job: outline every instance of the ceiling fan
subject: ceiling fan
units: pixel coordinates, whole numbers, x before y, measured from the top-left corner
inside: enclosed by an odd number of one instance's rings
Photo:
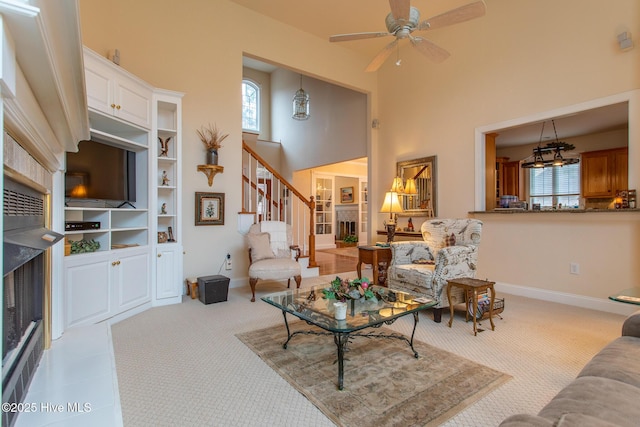
[[[486,7],[483,0],[478,0],[448,11],[420,22],[420,13],[418,9],[410,6],[410,0],[389,0],[391,12],[387,15],[385,22],[388,32],[368,32],[334,35],[330,37],[330,42],[337,42],[391,36],[396,36],[395,40],[387,45],[374,57],[365,70],[367,72],[374,72],[384,63],[400,40],[409,39],[411,43],[421,53],[429,59],[438,63],[448,59],[450,53],[429,40],[422,37],[411,35],[415,31],[424,31],[436,29],[463,22],[480,17],[485,14]]]

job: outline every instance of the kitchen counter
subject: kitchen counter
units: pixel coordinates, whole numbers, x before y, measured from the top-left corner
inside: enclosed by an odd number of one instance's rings
[[[619,213],[640,212],[640,209],[636,208],[632,209],[578,209],[572,208],[552,210],[533,210],[515,209],[501,208],[489,211],[471,211],[468,213],[473,215],[478,214],[497,214],[501,215],[508,214],[534,214],[538,215],[543,214],[572,214],[595,213]]]

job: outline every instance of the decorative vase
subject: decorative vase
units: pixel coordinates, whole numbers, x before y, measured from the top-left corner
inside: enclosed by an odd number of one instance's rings
[[[218,165],[218,155],[217,150],[213,149],[208,149],[207,152],[206,160],[206,164],[211,165]]]

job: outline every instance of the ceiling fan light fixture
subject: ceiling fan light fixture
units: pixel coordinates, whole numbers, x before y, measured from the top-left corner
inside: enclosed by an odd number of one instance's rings
[[[423,31],[441,28],[484,16],[486,11],[486,6],[483,0],[473,0],[469,3],[432,17],[420,23],[420,13],[417,8],[410,6],[410,0],[389,0],[391,13],[387,14],[385,20],[386,32],[364,32],[333,35],[329,37],[329,42],[338,42],[390,36],[396,37],[394,41],[385,46],[373,59],[365,69],[366,72],[375,72],[388,58],[390,52],[400,40],[409,39],[414,47],[429,60],[439,64],[450,56],[449,52],[426,39],[412,36],[413,31]],[[400,59],[395,64],[400,66]]]
[[[306,120],[310,117],[309,110],[309,95],[302,88],[302,74],[300,77],[300,90],[296,91],[293,99],[293,111],[292,118],[301,121]]]

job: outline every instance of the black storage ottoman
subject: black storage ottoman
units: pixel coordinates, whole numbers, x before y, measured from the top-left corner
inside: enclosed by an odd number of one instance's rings
[[[198,277],[198,284],[199,298],[202,303],[208,304],[227,301],[229,283],[230,279],[221,275],[208,276]]]

